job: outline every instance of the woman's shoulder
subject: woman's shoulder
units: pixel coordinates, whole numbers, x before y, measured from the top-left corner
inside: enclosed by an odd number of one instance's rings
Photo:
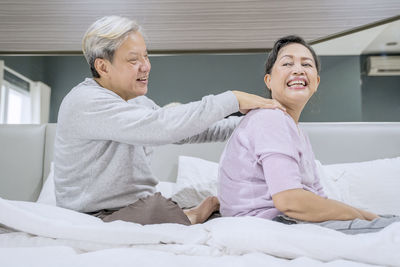
[[[255,131],[270,131],[276,133],[282,132],[288,134],[288,133],[297,131],[297,128],[292,118],[286,113],[279,109],[257,109],[249,112],[245,116],[240,123],[241,124],[237,127],[241,130],[238,131],[252,133]]]
[[[285,125],[289,123],[291,119],[290,116],[279,109],[254,109],[256,110],[252,110],[245,116],[244,120],[248,121],[250,124],[263,125],[263,124],[276,126],[281,125],[281,126]]]
[[[265,118],[265,117],[281,119],[285,117],[285,113],[282,110],[278,109],[263,109],[259,108],[261,109],[255,109],[248,112],[245,117],[256,118],[260,118],[258,117]]]

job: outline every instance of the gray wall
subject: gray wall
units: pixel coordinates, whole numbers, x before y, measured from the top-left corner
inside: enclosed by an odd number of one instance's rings
[[[362,121],[361,99],[360,70],[359,56],[324,56],[320,58],[322,67],[321,74],[321,81],[317,93],[312,97],[302,113],[301,121],[305,121],[309,122],[313,121],[330,122],[340,121],[344,122],[349,121]]]
[[[85,79],[85,77],[90,77],[90,71],[85,59],[83,56],[58,56],[54,57],[46,57],[45,60],[46,70],[46,74],[45,83],[49,85],[52,89],[51,93],[50,122],[57,122],[58,110],[63,98],[72,88]]]
[[[361,63],[362,73],[361,77],[362,81],[362,121],[400,121],[400,76],[366,76],[366,62],[369,55],[363,55],[361,58]]]
[[[45,57],[39,56],[0,56],[0,60],[4,61],[6,66],[16,71],[30,79],[36,81],[44,81],[46,76],[45,73]]]
[[[263,68],[265,56],[261,54],[238,54],[236,55],[184,55],[151,57],[152,69],[150,76],[150,83],[148,96],[160,104],[163,105],[173,101],[178,101],[184,103],[191,101],[199,100],[202,96],[209,94],[216,94],[228,90],[240,90],[261,95],[265,95],[265,86],[263,80],[264,75]]]
[[[263,82],[265,54],[257,53],[253,54],[174,55],[162,56],[151,56],[152,69],[150,79],[148,96],[161,106],[173,102],[179,102],[184,103],[196,100],[207,94],[215,94],[228,90],[242,90],[260,95],[265,95],[265,86]],[[368,121],[372,117],[365,115],[369,112],[365,108],[360,81],[360,56],[325,56],[320,58],[322,63],[321,82],[317,93],[311,100],[303,112],[301,121]],[[18,71],[34,80],[42,80],[52,88],[50,122],[56,122],[59,106],[63,98],[71,88],[90,75],[87,64],[82,56],[3,56],[6,65]],[[388,100],[374,96],[376,106],[385,106]],[[393,120],[393,115],[383,114],[378,120],[385,121]],[[390,98],[399,95],[391,90],[386,97]],[[390,79],[382,83],[391,83]]]

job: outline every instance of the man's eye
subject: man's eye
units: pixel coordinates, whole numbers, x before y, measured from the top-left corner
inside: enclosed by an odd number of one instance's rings
[[[312,67],[312,64],[308,63],[304,63],[303,66],[310,67]]]

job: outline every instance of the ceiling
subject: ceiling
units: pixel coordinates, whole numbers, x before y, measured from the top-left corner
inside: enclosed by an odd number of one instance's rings
[[[400,0],[335,0],[297,0],[148,0],[34,0],[0,0],[0,53],[75,53],[81,51],[81,40],[87,28],[97,19],[106,15],[120,15],[136,19],[143,27],[146,33],[150,52],[159,52],[228,51],[259,51],[271,48],[275,40],[285,35],[292,34],[300,35],[308,41],[313,41],[347,31],[365,25],[381,21],[400,14]]]
[[[318,55],[349,55],[372,54],[400,54],[400,19],[395,21],[346,35],[313,45],[313,47]]]

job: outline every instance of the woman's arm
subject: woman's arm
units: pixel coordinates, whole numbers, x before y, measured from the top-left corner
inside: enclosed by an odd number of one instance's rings
[[[331,220],[352,220],[357,218],[365,220],[371,220],[375,218],[372,213],[366,212],[337,201],[329,199],[326,199],[311,192],[301,189],[293,189],[280,192],[272,196],[275,207],[287,216],[297,219],[312,222],[319,222]]]

